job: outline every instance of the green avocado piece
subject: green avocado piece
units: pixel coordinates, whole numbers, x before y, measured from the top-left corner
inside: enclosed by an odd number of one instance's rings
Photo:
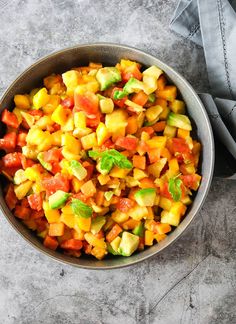
[[[103,91],[110,87],[113,84],[117,82],[121,81],[121,75],[119,70],[115,67],[106,67],[99,69],[96,75],[96,78],[100,85],[100,90]]]
[[[70,194],[61,190],[59,190],[50,196],[49,197],[49,207],[52,209],[57,209],[62,207],[63,206],[70,195]]]
[[[121,237],[119,236],[117,236],[110,244],[114,251],[119,254],[118,251],[119,245],[120,247]]]
[[[132,232],[134,232],[132,233],[140,237],[143,237],[144,233],[144,225],[142,222],[134,228]]]
[[[125,85],[123,89],[124,92],[128,94],[135,92],[137,90],[143,90],[144,86],[143,82],[140,81],[133,77],[131,77]]]
[[[106,220],[105,216],[97,216],[97,217],[92,219],[91,227],[91,231],[94,235],[98,233],[106,222]]]
[[[110,254],[117,255],[121,255],[113,249],[110,243],[107,243],[107,249]]]
[[[44,152],[40,152],[37,156],[37,158],[40,163],[46,170],[51,171],[52,169],[52,165],[49,163],[44,161]]]
[[[134,196],[135,199],[138,204],[138,205],[143,206],[148,206],[152,207],[154,205],[156,197],[156,190],[153,188],[145,188],[136,192]]]
[[[192,130],[191,123],[189,119],[186,115],[178,114],[171,112],[170,112],[167,119],[167,125],[172,126],[174,126],[182,129],[191,131]]]
[[[149,102],[154,103],[156,99],[156,97],[155,93],[151,93],[150,95],[149,93],[148,100]]]
[[[121,241],[118,249],[118,253],[119,253],[123,256],[129,256],[138,248],[139,242],[139,236],[132,234],[126,231],[124,231],[122,235]]]
[[[79,180],[84,180],[82,179],[86,178],[87,174],[87,170],[81,165],[81,163],[75,160],[73,160],[69,162],[70,169],[73,175]]]

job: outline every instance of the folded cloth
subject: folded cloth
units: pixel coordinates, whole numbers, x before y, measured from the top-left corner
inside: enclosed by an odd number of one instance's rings
[[[170,28],[177,33],[203,47],[204,51],[209,81],[211,89],[211,94],[199,94],[200,97],[207,111],[210,118],[214,133],[227,149],[232,160],[230,163],[236,167],[236,66],[235,62],[236,54],[236,0],[226,1],[228,0],[180,0],[170,24]]]

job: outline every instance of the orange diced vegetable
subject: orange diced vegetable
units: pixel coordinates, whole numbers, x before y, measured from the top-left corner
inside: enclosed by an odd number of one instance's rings
[[[64,234],[65,228],[65,224],[63,223],[51,223],[49,227],[49,236],[62,236]]]
[[[135,155],[133,157],[133,166],[140,169],[145,170],[146,166],[146,158],[145,156]]]
[[[106,240],[110,243],[111,242],[122,232],[122,228],[117,224],[115,224],[106,236]]]
[[[140,91],[140,92],[133,95],[132,100],[135,103],[141,106],[144,106],[148,100],[148,95],[143,92],[144,91]]]
[[[129,134],[134,134],[136,133],[138,129],[138,125],[137,118],[136,116],[132,116],[128,118],[127,121],[128,123],[126,127],[126,133]]]
[[[96,188],[92,180],[87,181],[85,184],[83,184],[81,188],[81,192],[87,197],[92,197],[96,192]]]
[[[47,235],[44,240],[43,245],[47,248],[51,249],[52,250],[56,250],[58,246],[58,242],[56,238],[52,237],[51,237],[48,235]]]

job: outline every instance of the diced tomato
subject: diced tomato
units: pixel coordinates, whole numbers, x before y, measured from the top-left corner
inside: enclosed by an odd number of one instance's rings
[[[4,150],[14,149],[16,146],[16,140],[17,136],[15,132],[9,132],[11,133],[7,133],[1,140],[0,138],[0,149],[6,149]]]
[[[75,92],[74,96],[74,100],[76,111],[84,111],[89,118],[96,118],[97,114],[99,111],[99,100],[97,96],[94,93],[90,92],[86,92],[86,93],[82,95]]]
[[[101,118],[101,114],[99,113],[98,112],[95,116],[94,114],[94,118],[88,118],[86,119],[86,123],[87,127],[95,128],[99,125]]]
[[[160,188],[160,195],[165,197],[171,200],[172,200],[172,196],[168,189],[168,184],[167,182],[165,183],[164,184],[162,188]]]
[[[101,148],[102,151],[108,149],[112,149],[116,146],[115,145],[112,141],[113,140],[109,139],[108,140],[104,142]]]
[[[62,158],[61,149],[52,149],[50,150],[49,150],[45,152],[44,152],[43,156],[43,160],[46,162],[51,163],[55,162],[59,162],[61,159]]]
[[[189,175],[181,175],[180,177],[186,187],[190,189],[197,190],[200,184],[201,176],[200,176],[197,174],[193,174]]]
[[[75,198],[80,200],[85,203],[86,203],[87,199],[87,198],[82,192],[78,192],[80,193],[74,194],[73,193],[72,198]]]
[[[20,202],[21,206],[29,208],[30,207],[29,204],[28,200],[25,196]]]
[[[61,105],[65,108],[67,108],[72,109],[74,106],[74,99],[73,97],[70,97],[66,98],[61,101]]]
[[[60,172],[61,172],[61,167],[59,163],[58,162],[54,162],[53,164],[52,162],[52,167],[51,172],[55,175]]]
[[[69,185],[69,180],[64,176],[60,174],[58,174],[53,177],[45,178],[42,180],[42,184],[45,189],[49,195],[54,193],[58,190],[63,190],[61,191],[69,192],[70,184]]]
[[[180,138],[172,138],[172,142],[171,149],[173,153],[190,153],[191,151],[188,145],[184,139]]]
[[[7,205],[10,210],[13,210],[15,207],[18,200],[16,196],[14,191],[14,187],[13,184],[10,184],[7,189],[6,195],[5,196],[5,200]]]
[[[35,163],[33,160],[27,158],[22,154],[20,154],[20,158],[22,166],[24,170],[29,167],[33,166]]]
[[[38,218],[36,219],[35,220],[35,221],[37,225],[37,231],[40,232],[44,231],[47,227],[48,223],[46,219],[44,218]]]
[[[56,250],[58,246],[58,242],[56,238],[54,237],[50,237],[48,234],[44,240],[43,245],[47,248],[51,249],[52,250]]]
[[[26,145],[26,140],[27,132],[21,131],[20,130],[17,136],[16,145],[22,147]]]
[[[128,98],[127,96],[121,99],[117,100],[114,99],[114,95],[115,91],[123,91],[123,88],[120,88],[116,87],[112,90],[111,97],[113,100],[115,105],[121,108],[125,107],[125,102]]]
[[[83,167],[87,170],[87,175],[85,180],[89,180],[92,176],[94,171],[94,165],[91,163],[87,161],[85,161],[82,163]]]
[[[33,209],[37,211],[40,211],[42,208],[42,204],[43,202],[41,194],[32,194],[27,197],[29,204],[32,210]]]
[[[4,109],[4,111],[2,113],[1,119],[4,124],[5,122],[5,124],[14,128],[18,128],[19,127],[19,123],[17,117],[14,113],[9,111],[6,109]]]
[[[138,140],[137,138],[125,137],[120,137],[116,140],[115,145],[116,145],[127,150],[135,150],[137,148]]]
[[[120,211],[125,213],[128,212],[129,209],[133,207],[134,203],[135,202],[128,198],[120,198],[119,201],[116,206]]]
[[[43,116],[43,111],[38,109],[31,110],[31,109],[27,111],[29,114],[35,117],[38,117],[39,118]]]
[[[14,215],[18,218],[26,220],[29,219],[31,212],[30,208],[19,205],[16,205],[14,212]]]
[[[38,219],[44,217],[44,210],[43,209],[39,211],[35,210],[32,210],[30,218],[33,219]]]
[[[80,250],[83,246],[83,244],[81,240],[75,239],[68,239],[70,240],[63,241],[60,246],[62,247],[60,248],[71,250]]]
[[[21,167],[22,163],[21,165],[20,153],[14,152],[16,153],[11,153],[7,154],[2,158],[3,164],[6,167],[11,167],[9,168],[15,167],[15,168],[17,167]]]
[[[143,127],[140,129],[140,133],[144,132],[143,131],[147,133],[151,136],[153,135],[155,131],[154,131],[153,127],[149,126],[150,127]]]
[[[133,64],[133,65],[126,67],[124,71],[122,71],[122,79],[125,83],[126,82],[132,77],[137,78],[135,79],[141,80],[142,78],[142,74],[139,69],[137,65],[138,64]]]

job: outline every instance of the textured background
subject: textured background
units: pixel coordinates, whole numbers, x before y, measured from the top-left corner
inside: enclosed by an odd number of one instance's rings
[[[236,283],[235,279],[236,267],[235,257],[236,245],[235,233],[236,229],[236,182],[224,180],[214,180],[209,195],[199,215],[186,233],[173,245],[156,257],[139,265],[115,271],[99,272],[77,269],[59,264],[40,254],[22,240],[13,230],[0,214],[0,324],[26,324],[30,323],[59,324],[65,323],[98,324],[103,323],[110,324],[158,323],[162,324],[199,323],[236,323]],[[183,74],[198,91],[208,90],[208,85],[202,49],[170,32],[168,25],[176,4],[174,0],[146,0],[142,1],[120,0],[75,0],[0,0],[0,95],[19,73],[40,57],[58,49],[80,43],[103,41],[122,43],[143,49],[165,61]]]

